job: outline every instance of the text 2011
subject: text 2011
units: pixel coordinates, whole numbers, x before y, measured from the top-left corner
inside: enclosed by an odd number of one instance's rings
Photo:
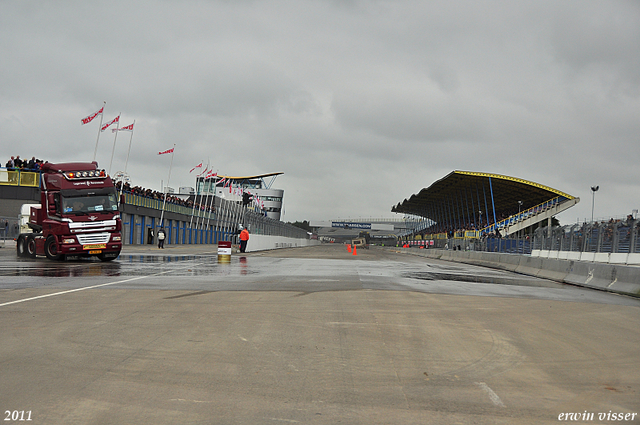
[[[31,421],[31,411],[20,411],[16,410],[12,411],[7,410],[5,413],[6,417],[5,415],[4,421]]]

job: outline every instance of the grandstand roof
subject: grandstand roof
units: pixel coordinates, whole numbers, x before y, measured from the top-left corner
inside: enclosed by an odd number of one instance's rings
[[[392,207],[392,212],[410,214],[425,217],[437,221],[436,216],[441,216],[445,207],[446,216],[458,219],[470,215],[474,216],[480,211],[491,211],[494,204],[496,212],[518,211],[519,207],[518,201],[522,201],[521,209],[527,209],[559,196],[574,200],[573,196],[547,186],[519,178],[489,173],[462,171],[454,171],[418,193]]]
[[[269,173],[265,174],[250,176],[239,176],[235,177],[231,176],[227,176],[218,174],[217,177],[221,178],[225,178],[233,180],[246,180],[257,179],[274,176],[285,174],[282,172],[272,172],[274,173]]]

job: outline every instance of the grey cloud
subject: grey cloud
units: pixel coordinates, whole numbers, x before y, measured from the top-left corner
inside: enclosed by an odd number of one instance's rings
[[[568,216],[590,216],[589,185],[601,184],[598,200],[604,214],[624,214],[639,204],[638,168],[640,123],[640,7],[633,1],[456,2],[336,1],[221,1],[57,2],[33,1],[0,2],[0,50],[3,55],[0,91],[0,154],[36,155],[55,161],[91,159],[98,125],[80,126],[79,120],[107,102],[105,120],[122,111],[124,125],[136,120],[129,171],[136,184],[157,189],[167,173],[168,159],[155,154],[176,144],[172,185],[193,185],[194,176],[187,171],[207,158],[222,173],[240,175],[284,170],[276,185],[285,188],[286,220],[389,214],[390,207],[455,169],[495,172],[533,180],[584,198]],[[111,132],[100,136],[99,162],[108,165],[113,139]],[[128,139],[119,135],[114,167],[123,168]]]

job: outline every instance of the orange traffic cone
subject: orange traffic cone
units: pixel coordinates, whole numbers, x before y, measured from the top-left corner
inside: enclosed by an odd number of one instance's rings
[[[357,252],[355,244],[353,247],[353,251],[352,255],[357,256]]]
[[[348,252],[351,252],[351,245],[349,244],[347,244],[348,250]]]

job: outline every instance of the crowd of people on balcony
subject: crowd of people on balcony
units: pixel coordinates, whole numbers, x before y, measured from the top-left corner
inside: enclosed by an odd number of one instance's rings
[[[164,201],[165,194],[151,189],[146,189],[139,186],[132,186],[126,181],[123,186],[122,182],[118,181],[115,185],[118,191],[122,190],[122,193],[128,193],[139,196],[160,201]],[[191,197],[184,199],[167,193],[166,203],[182,206],[193,209],[194,207],[194,199]],[[215,212],[215,208],[210,205],[212,199],[204,197],[200,202],[195,202],[195,209],[198,210],[208,212]]]
[[[5,166],[8,171],[20,171],[35,172],[39,172],[45,161],[38,159],[36,159],[34,155],[30,160],[25,160],[21,159],[19,155],[11,156],[9,160],[6,162]]]

